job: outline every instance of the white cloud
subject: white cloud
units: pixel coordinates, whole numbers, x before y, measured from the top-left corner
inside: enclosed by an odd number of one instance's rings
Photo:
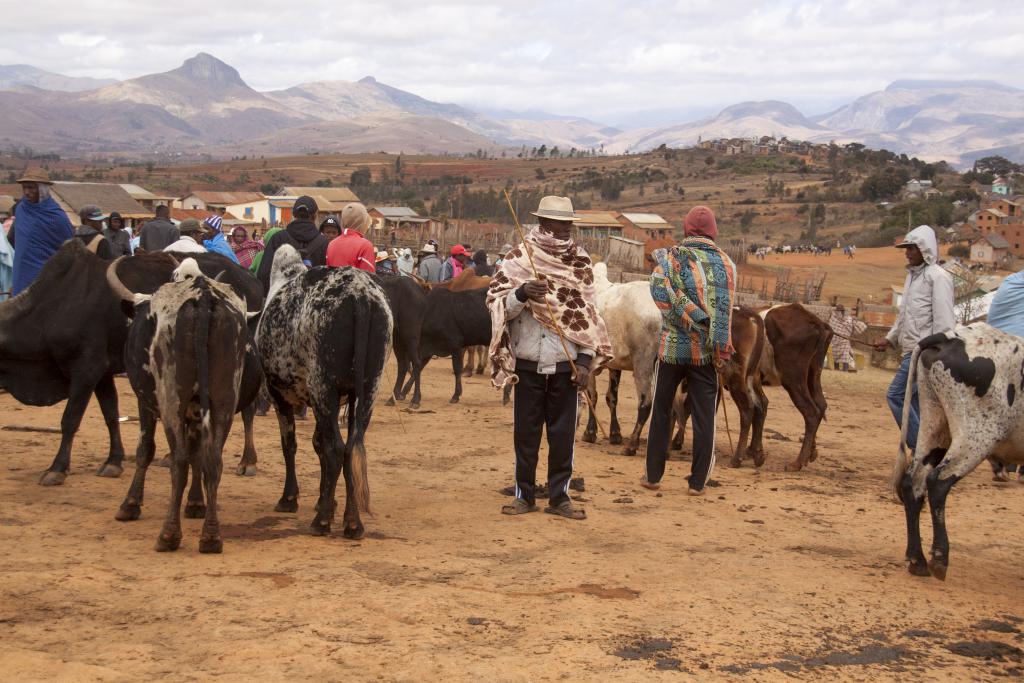
[[[708,109],[747,99],[782,99],[813,114],[902,78],[989,79],[1024,88],[1024,3],[947,0],[820,0],[816,1],[692,0],[567,0],[557,3],[534,0],[383,0],[376,2],[313,0],[284,6],[276,0],[180,1],[172,5],[124,0],[65,2],[43,0],[18,6],[19,21],[6,26],[0,49],[0,63],[28,63],[60,73],[125,78],[170,69],[201,49],[235,66],[248,83],[260,90],[276,89],[314,80],[355,80],[366,75],[429,98],[495,108],[540,109],[611,121],[635,111]]]

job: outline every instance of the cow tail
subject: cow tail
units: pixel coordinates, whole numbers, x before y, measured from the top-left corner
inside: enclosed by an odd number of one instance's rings
[[[350,463],[353,480],[353,490],[358,510],[371,514],[366,455],[364,437],[372,409],[373,397],[372,392],[366,385],[366,366],[373,313],[370,298],[364,298],[355,302],[356,316],[354,331],[353,370],[354,388],[349,400],[348,423],[347,427],[348,435],[344,458]]]
[[[902,501],[901,483],[909,465],[907,449],[907,438],[909,423],[909,417],[917,371],[918,359],[921,348],[915,345],[910,362],[904,404],[901,419],[901,426],[899,448],[891,479],[892,490],[898,500]]]
[[[209,335],[212,316],[213,300],[209,285],[201,278],[198,285],[202,291],[197,299],[196,312],[195,349],[197,368],[197,378],[200,413],[200,455],[202,463],[201,469],[205,469],[208,460],[210,445],[210,383],[209,360]]]

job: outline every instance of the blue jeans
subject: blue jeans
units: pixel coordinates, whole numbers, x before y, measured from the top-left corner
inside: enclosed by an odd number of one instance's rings
[[[906,354],[903,358],[894,378],[887,391],[887,402],[898,425],[902,426],[902,418],[905,401],[905,396],[910,366],[911,354]],[[919,405],[918,390],[916,382],[913,388],[911,405],[908,421],[907,446],[915,450],[919,426]]]

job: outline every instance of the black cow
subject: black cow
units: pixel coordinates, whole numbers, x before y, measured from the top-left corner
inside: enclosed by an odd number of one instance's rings
[[[140,406],[152,400],[146,411],[148,423],[160,415],[171,452],[171,494],[167,517],[156,543],[156,551],[176,551],[181,541],[181,505],[190,465],[193,471],[193,491],[203,483],[208,501],[203,511],[204,522],[198,550],[203,553],[219,553],[223,549],[217,513],[217,492],[222,470],[222,450],[238,406],[243,400],[242,391],[247,373],[250,404],[260,384],[258,362],[246,324],[245,305],[229,286],[204,278],[194,260],[187,258],[175,272],[175,281],[161,287],[153,296],[137,303],[126,355],[129,377],[140,398]],[[152,448],[139,460],[132,488],[117,518],[138,518],[146,470],[152,459]],[[197,502],[202,507],[202,493]]]
[[[410,277],[377,277],[378,282],[386,293],[392,311],[394,350],[397,362],[397,374],[392,394],[386,405],[394,405],[395,400],[404,400],[409,388],[403,389],[406,374],[410,373],[410,382],[416,384],[410,408],[417,409],[420,405],[420,377],[422,365],[419,355],[419,344],[426,307],[426,294],[421,286]]]
[[[35,406],[48,406],[67,399],[61,422],[61,443],[55,458],[39,482],[47,486],[62,484],[69,472],[72,443],[91,395],[95,392],[109,434],[110,444],[107,459],[97,472],[97,476],[120,477],[124,453],[118,425],[118,404],[113,375],[124,371],[123,349],[129,327],[118,298],[106,285],[105,271],[111,264],[88,251],[79,240],[69,240],[49,260],[31,286],[17,296],[0,304],[0,385],[22,403]]]
[[[106,273],[109,287],[125,302],[124,306],[130,310],[136,294],[153,294],[164,284],[171,281],[173,273],[183,259],[193,258],[204,275],[230,286],[234,293],[245,302],[247,312],[250,316],[250,331],[255,332],[255,316],[261,309],[265,300],[262,285],[246,270],[223,256],[211,253],[176,253],[154,252],[119,258]],[[246,367],[246,379],[239,408],[242,414],[245,434],[245,442],[241,460],[235,474],[251,476],[255,475],[257,466],[253,424],[255,413],[255,402],[250,390],[252,382],[256,382],[257,393],[262,377],[257,355],[253,355]],[[152,387],[152,378],[141,377],[131,378],[138,398],[140,427],[136,456],[138,462],[151,461],[155,447],[156,420],[159,415]],[[153,332],[141,329],[135,330],[126,350],[130,363],[133,357],[146,358]],[[199,481],[194,481],[189,494],[186,517],[202,517],[202,494]],[[135,482],[118,516],[122,520],[138,519],[138,507],[142,501],[142,488],[137,489],[138,500],[128,505],[134,498]],[[146,367],[145,361],[138,367]]]
[[[487,288],[456,292],[438,288],[430,291],[426,298],[426,307],[419,345],[419,357],[423,367],[434,357],[451,356],[455,380],[455,391],[449,403],[459,403],[462,391],[463,349],[470,346],[489,346],[491,338],[491,326],[490,315],[486,305]],[[418,406],[420,397],[418,391],[413,398],[413,403]],[[403,393],[409,390],[412,379],[404,387]]]
[[[268,389],[277,410],[286,467],[285,489],[275,509],[281,512],[297,511],[298,486],[295,471],[296,446],[294,412],[296,406],[310,405],[316,418],[313,445],[321,461],[321,487],[312,528],[315,535],[329,534],[336,507],[335,491],[340,471],[345,470],[346,496],[343,535],[354,540],[363,537],[364,530],[358,510],[370,511],[364,435],[370,421],[382,370],[390,352],[393,322],[386,295],[372,276],[358,269],[317,267],[306,270],[296,249],[286,245],[278,250],[272,265],[270,291],[257,334],[257,345],[265,373]],[[342,440],[338,423],[341,401],[348,402],[347,443]]]

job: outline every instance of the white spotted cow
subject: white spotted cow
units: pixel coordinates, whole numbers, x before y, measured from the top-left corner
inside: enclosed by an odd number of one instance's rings
[[[1024,464],[1024,339],[1004,333],[984,323],[975,323],[944,334],[933,335],[922,340],[913,353],[903,416],[900,448],[893,473],[892,486],[905,507],[908,536],[906,556],[911,574],[946,579],[949,547],[945,521],[945,501],[952,486],[989,458],[1010,464]],[[915,453],[908,463],[906,437],[911,394],[915,373],[917,377],[920,407],[920,425]],[[922,550],[919,520],[926,493],[931,513],[933,528],[932,559],[927,563]]]
[[[359,269],[318,267],[306,270],[298,251],[287,245],[277,250],[271,267],[270,288],[256,338],[270,396],[277,410],[286,467],[285,489],[275,509],[280,512],[296,512],[298,505],[298,486],[295,469],[296,444],[294,410],[306,404],[312,408],[316,423],[312,442],[321,464],[320,494],[312,527],[314,535],[329,534],[336,509],[335,492],[339,476],[344,471],[346,498],[343,535],[351,540],[363,537],[364,529],[358,511],[370,511],[364,436],[369,425],[383,367],[391,351],[393,320],[386,294],[373,276]],[[341,404],[347,404],[347,442],[342,439],[338,422]]]

